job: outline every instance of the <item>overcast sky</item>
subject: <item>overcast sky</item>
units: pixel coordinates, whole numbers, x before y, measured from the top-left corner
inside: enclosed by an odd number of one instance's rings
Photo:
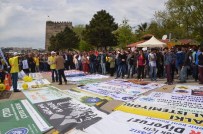
[[[71,21],[74,26],[80,24],[88,24],[91,19],[96,12],[104,9],[114,17],[116,23],[120,24],[124,18],[128,19],[131,26],[136,26],[142,23],[151,21],[155,12],[156,11],[165,9],[165,2],[168,0],[0,0],[0,47],[20,47],[45,48],[45,25],[47,20],[56,21]]]

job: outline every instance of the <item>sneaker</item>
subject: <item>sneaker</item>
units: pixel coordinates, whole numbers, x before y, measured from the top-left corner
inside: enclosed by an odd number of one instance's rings
[[[21,92],[21,91],[17,89],[18,90],[14,90],[14,92]]]
[[[62,83],[57,84],[60,85],[62,85]]]

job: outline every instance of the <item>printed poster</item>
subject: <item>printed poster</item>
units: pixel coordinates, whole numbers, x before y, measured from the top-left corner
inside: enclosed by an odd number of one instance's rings
[[[103,104],[109,101],[110,100],[111,100],[113,99],[109,97],[105,97],[98,95],[88,92],[86,92],[77,88],[73,88],[69,90],[65,90],[65,91],[68,95],[69,96],[72,98],[77,100],[87,105],[92,106]]]
[[[43,79],[43,77],[41,73],[29,73],[29,76],[33,78],[34,79]]]
[[[87,134],[203,134],[203,127],[200,127],[188,124],[183,123],[179,123],[171,121],[148,117],[146,116],[141,116],[117,111],[112,113],[105,118],[93,125],[84,130]]]
[[[69,77],[65,78],[69,81],[73,81],[71,82],[75,81],[74,82],[78,81],[89,80],[96,79],[100,79],[109,78],[109,76],[102,75],[98,74],[93,74],[95,75],[89,75],[81,76],[73,77]]]
[[[87,106],[87,105],[81,103],[76,100],[69,98],[66,98],[62,99],[56,100],[35,104],[38,109],[42,114],[49,122],[51,125],[61,133],[64,133],[74,128],[77,130],[82,130],[88,127],[102,119],[104,117],[106,117],[106,114],[99,111],[96,108]]]
[[[67,77],[71,77],[84,76],[86,74],[82,71],[76,70],[67,70],[65,71],[64,72],[65,76]]]
[[[26,133],[33,134],[41,134],[46,131],[52,128],[51,126],[46,123],[43,119],[36,111],[30,103],[26,100],[13,100],[11,101],[1,102],[0,105],[0,134],[18,134],[16,133],[23,134],[28,134]]]
[[[111,81],[96,83],[88,84],[84,86],[83,86],[78,87],[83,90],[95,93],[100,95],[107,96],[108,96],[117,100],[126,101],[130,101],[134,100],[138,96],[151,90],[153,90],[160,87],[164,85],[165,84],[150,83],[146,85],[141,85],[132,83],[127,81],[121,80],[111,80]]]
[[[134,102],[139,103],[146,103],[150,105],[161,106],[159,105],[169,107],[183,111],[199,113],[203,113],[203,97],[201,96],[181,95],[183,94],[164,93],[160,92],[154,92],[146,96],[142,96],[136,99]]]
[[[61,90],[55,87],[51,86],[47,87],[44,87],[39,89],[27,90],[23,90],[24,95],[29,99],[31,103],[35,104],[36,103],[44,102],[54,100],[68,97],[68,95],[66,94]]]
[[[176,93],[188,95],[201,96],[203,96],[203,86],[188,85],[176,85],[176,87],[174,89],[173,93]]]
[[[20,90],[24,89],[22,87],[22,86],[24,83],[28,84],[28,87],[29,89],[38,88],[49,86],[51,83],[46,79],[38,79],[34,80],[30,82],[18,81],[18,87],[16,87]]]
[[[162,119],[169,120],[182,123],[187,123],[199,126],[203,126],[203,114],[200,110],[199,114],[198,112],[191,112],[190,113],[191,109],[188,109],[188,112],[186,108],[183,110],[176,109],[176,107],[169,106],[163,105],[156,105],[148,103],[142,103],[134,101],[135,102],[127,102],[122,105],[114,109],[116,110],[139,115]]]

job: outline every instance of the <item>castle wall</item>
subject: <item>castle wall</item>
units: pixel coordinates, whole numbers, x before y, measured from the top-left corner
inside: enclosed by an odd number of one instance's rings
[[[45,50],[48,51],[48,47],[50,46],[50,39],[52,35],[54,36],[58,33],[62,31],[67,27],[72,28],[72,22],[59,22],[47,21],[46,24],[46,28],[45,43]]]

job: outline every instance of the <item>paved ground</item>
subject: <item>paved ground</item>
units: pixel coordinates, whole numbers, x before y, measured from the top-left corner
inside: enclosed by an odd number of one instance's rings
[[[109,102],[102,106],[101,109],[110,113],[113,109],[122,103],[121,101],[113,100]],[[145,93],[144,95],[146,95],[152,92],[157,91],[162,92],[166,92],[170,93],[172,91],[176,84],[177,84],[179,83],[175,82],[174,85],[167,85],[155,90]],[[6,99],[0,100],[0,102],[8,100],[20,99],[24,99],[26,98],[22,92],[16,93],[13,92],[9,99]],[[68,85],[58,85],[58,83],[52,83],[52,85],[62,90],[65,90],[73,88],[71,87],[76,87],[76,85],[68,83]],[[193,79],[189,79],[186,84],[185,82],[184,84],[189,85],[199,85],[197,81],[196,83]],[[44,73],[42,74],[44,78],[49,79],[47,80],[51,81],[51,77],[48,73]],[[156,82],[161,83],[167,82],[166,81],[166,79],[160,79]],[[51,134],[53,131],[52,129],[49,133],[48,131],[47,134]],[[114,79],[114,77],[110,77],[112,78],[108,78],[110,79]],[[149,81],[149,79],[146,79],[146,81]],[[174,81],[178,81],[177,79]]]

